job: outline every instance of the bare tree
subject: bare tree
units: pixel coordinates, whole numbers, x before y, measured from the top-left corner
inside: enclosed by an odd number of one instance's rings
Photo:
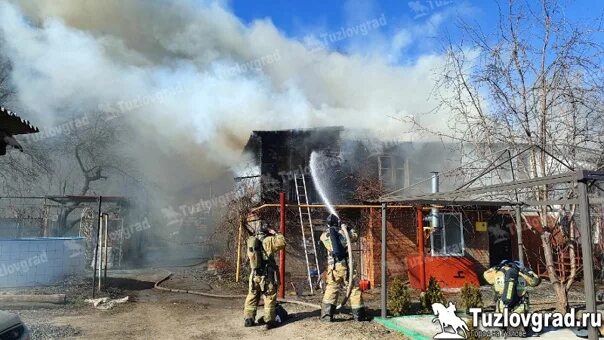
[[[107,115],[97,114],[88,114],[85,119],[81,116],[63,125],[68,128],[60,129],[58,136],[47,135],[37,136],[18,136],[19,141],[25,146],[21,152],[10,152],[0,158],[0,188],[2,195],[29,196],[40,194],[75,195],[87,195],[94,191],[104,192],[98,184],[111,178],[129,177],[139,181],[136,177],[134,168],[121,151],[125,127],[115,120],[109,120]],[[10,60],[0,53],[0,105],[5,106],[10,103],[16,94],[15,89],[11,82],[12,66]],[[81,205],[76,202],[70,202],[60,211],[58,220],[59,230],[55,231],[61,235],[73,228],[78,223],[79,218],[69,220],[69,216]],[[72,124],[75,120],[86,123],[81,126]]]
[[[551,175],[579,167],[599,167],[602,156],[603,109],[601,99],[603,94],[602,49],[594,35],[601,31],[598,21],[588,23],[585,27],[571,22],[564,14],[563,8],[554,0],[531,2],[509,0],[506,4],[499,3],[499,17],[494,34],[485,34],[478,25],[460,22],[463,43],[446,42],[446,63],[436,90],[441,104],[436,110],[451,113],[450,129],[446,131],[435,131],[414,120],[415,128],[435,133],[446,139],[457,142],[462,159],[462,164],[475,164],[465,167],[462,175],[467,178],[474,176],[482,169],[474,163],[485,165],[491,163],[499,155],[497,151],[507,148],[516,153],[526,149],[525,156],[515,158],[514,170],[519,178],[531,178]],[[567,290],[575,279],[576,267],[566,281],[562,282],[555,271],[552,232],[561,227],[561,223],[548,221],[548,210],[544,207],[539,211],[544,231],[541,236],[549,278],[554,287],[559,312],[568,309]],[[524,197],[541,201],[562,195],[573,196],[572,187],[561,194],[560,188],[545,186],[519,193]],[[571,264],[575,261],[575,232],[566,234],[563,246],[572,255]],[[497,179],[509,178],[509,171],[497,171],[493,173]],[[574,213],[566,213],[566,217],[573,221]]]
[[[0,52],[0,105],[5,105],[9,100],[15,93],[14,87],[11,84],[10,79],[12,70],[12,66],[9,60],[7,59]]]
[[[94,191],[103,192],[99,184],[105,181],[110,184],[116,184],[107,180],[128,177],[140,183],[133,166],[122,151],[126,125],[120,124],[118,120],[109,120],[109,116],[101,114],[89,114],[84,117],[75,117],[69,123],[55,128],[60,133],[40,136],[18,136],[19,141],[25,146],[20,152],[10,152],[0,158],[0,192],[4,196],[27,196],[47,194],[70,195],[87,195]],[[11,81],[12,71],[12,63],[0,52],[0,106],[7,106],[17,93]],[[58,221],[59,228],[56,232],[62,235],[70,230],[79,222],[79,218],[69,220],[70,215],[81,205],[76,202],[70,202],[60,211]],[[74,125],[74,121],[86,122],[82,126]]]
[[[109,185],[112,179],[127,177],[138,181],[135,168],[127,159],[121,151],[123,144],[121,138],[124,133],[117,122],[106,119],[105,115],[97,114],[90,117],[89,123],[61,135],[57,140],[53,141],[53,152],[58,157],[54,164],[53,172],[49,179],[49,191],[58,193],[60,195],[89,195],[93,192],[97,194],[104,193],[103,184]],[[59,213],[58,224],[61,229],[56,232],[63,234],[69,231],[78,223],[80,219],[69,220],[69,216],[82,205],[76,201],[67,203]]]

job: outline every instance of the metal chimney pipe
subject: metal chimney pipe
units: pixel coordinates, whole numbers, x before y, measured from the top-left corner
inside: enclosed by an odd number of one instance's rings
[[[439,192],[439,172],[431,172],[432,174],[432,182],[431,180],[432,186],[432,193],[436,193]]]
[[[432,188],[432,193],[436,193],[439,192],[439,173],[437,172],[432,172],[432,182],[431,180]],[[436,208],[432,208],[431,211],[431,218],[432,228],[435,229],[439,227],[438,218],[438,209]]]

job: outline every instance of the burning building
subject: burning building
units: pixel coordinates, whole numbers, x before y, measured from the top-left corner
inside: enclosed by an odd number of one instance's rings
[[[409,197],[438,190],[430,180],[430,172],[435,170],[448,171],[456,166],[456,157],[446,145],[439,143],[386,142],[370,138],[364,138],[341,127],[252,132],[244,150],[245,162],[240,168],[236,181],[239,186],[253,187],[256,205],[263,207],[277,202],[279,193],[284,192],[291,208],[308,202],[309,209],[289,209],[287,236],[294,241],[292,247],[303,259],[304,249],[296,239],[301,237],[305,224],[312,224],[315,240],[324,229],[323,221],[328,213],[313,183],[310,167],[310,159],[313,152],[321,154],[320,171],[324,188],[343,221],[352,226],[361,234],[355,250],[357,269],[363,279],[377,285],[380,281],[381,262],[380,206],[375,203],[378,197],[390,192]],[[445,287],[460,287],[466,282],[480,283],[481,272],[505,259],[518,259],[516,235],[511,203],[503,199],[462,200],[416,200],[396,202],[388,206],[387,275],[391,278],[398,276],[408,278],[413,286],[421,288],[432,275]],[[523,225],[523,244],[530,245],[525,252],[525,261],[542,276],[547,276],[539,236],[533,232],[540,224],[533,221],[533,226]],[[556,260],[557,271],[563,278],[570,267],[560,248],[561,257]],[[448,191],[457,187],[450,181],[441,181],[439,189]],[[325,254],[321,254],[322,247],[317,247],[319,268],[323,266]],[[532,221],[531,212],[523,212],[526,221]],[[296,269],[304,274],[303,266]]]
[[[343,221],[354,227],[361,234],[355,253],[357,269],[362,278],[379,284],[380,261],[379,208],[374,202],[382,194],[402,187],[408,193],[430,192],[431,183],[424,180],[435,167],[446,168],[451,163],[449,150],[441,143],[384,142],[371,138],[361,138],[341,127],[323,127],[325,128],[253,132],[244,148],[245,162],[240,168],[236,180],[239,186],[253,186],[257,205],[278,202],[278,193],[283,192],[291,204],[306,203],[316,206],[324,203],[313,184],[310,167],[310,155],[314,152],[322,154],[320,165],[328,195]],[[435,276],[444,286],[457,287],[468,281],[478,283],[479,274],[491,265],[489,229],[498,210],[505,202],[425,202],[413,201],[389,206],[388,277],[402,276],[410,279],[413,285],[419,285],[417,256],[428,254],[427,275]],[[299,215],[288,219],[288,238],[299,237],[305,223],[303,209],[295,209]],[[316,241],[324,228],[323,223],[327,210],[319,207],[309,209]],[[439,227],[432,229],[430,222],[434,218],[431,214],[434,207],[439,207]],[[319,249],[319,267],[323,267],[325,254],[321,254]],[[300,194],[301,182],[304,187],[304,195]],[[293,241],[294,247],[301,242]]]
[[[384,191],[405,188],[409,193],[430,191],[430,183],[410,184],[422,181],[429,172],[434,170],[434,166],[447,167],[453,162],[449,157],[449,151],[442,143],[436,142],[417,143],[394,141],[383,141],[364,136],[361,132],[352,132],[341,127],[324,127],[318,128],[268,131],[253,131],[244,148],[244,160],[240,165],[235,180],[242,184],[250,184],[258,188],[258,202],[273,202],[277,200],[276,192],[285,192],[290,201],[295,201],[295,176],[303,174],[310,177],[310,156],[313,151],[323,154],[320,169],[329,173],[330,198],[336,203],[362,202],[363,198],[359,196],[354,185],[360,178],[373,179]],[[312,181],[308,181],[309,185],[309,198],[311,203],[320,203],[320,199],[312,186]],[[424,155],[430,155],[432,160],[429,164]]]

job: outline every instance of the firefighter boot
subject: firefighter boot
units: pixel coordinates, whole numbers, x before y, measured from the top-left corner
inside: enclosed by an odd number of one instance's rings
[[[367,318],[366,311],[364,307],[363,307],[356,309],[352,309],[352,311],[353,319],[356,321],[365,321],[369,320]]]
[[[322,309],[321,316],[320,320],[326,322],[332,322],[335,309],[335,305],[322,303]]]
[[[244,326],[246,327],[250,327],[254,326],[254,319],[252,318],[246,318],[244,321]]]

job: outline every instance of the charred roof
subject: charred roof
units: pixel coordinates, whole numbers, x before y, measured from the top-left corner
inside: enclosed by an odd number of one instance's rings
[[[285,142],[288,148],[294,148],[297,144],[300,148],[303,143],[311,143],[305,147],[319,146],[318,149],[333,148],[338,147],[340,143],[332,144],[340,140],[340,135],[345,128],[338,126],[336,127],[330,127],[308,128],[281,130],[261,130],[253,131],[243,151],[252,152],[259,152],[263,144],[268,145],[274,145],[275,142]]]
[[[243,151],[250,154],[255,158],[255,161],[259,164],[279,164],[278,168],[283,169],[294,169],[299,166],[304,166],[309,158],[310,154],[313,150],[319,150],[327,152],[339,153],[341,145],[341,134],[345,129],[342,127],[321,127],[317,128],[297,129],[284,130],[262,131],[253,131]]]

